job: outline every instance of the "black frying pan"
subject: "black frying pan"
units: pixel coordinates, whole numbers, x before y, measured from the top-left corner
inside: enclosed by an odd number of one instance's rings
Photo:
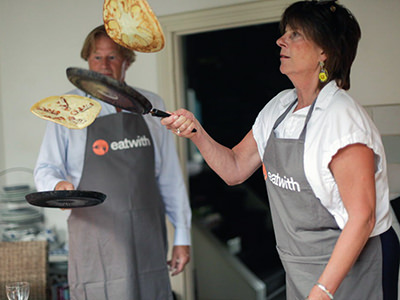
[[[68,79],[77,87],[83,91],[97,98],[122,109],[128,110],[140,114],[145,114],[149,113],[154,116],[163,117],[167,117],[171,114],[152,108],[152,105],[147,98],[133,88],[113,78],[90,70],[70,67],[66,71]]]
[[[81,90],[91,95],[92,96],[117,107],[123,109],[139,114],[145,114],[149,113],[154,116],[159,117],[168,117],[170,114],[160,110],[153,108],[151,102],[143,95],[133,88],[113,78],[91,70],[71,67],[66,70],[68,80]],[[192,132],[196,132],[195,128]]]
[[[31,193],[26,195],[25,200],[32,205],[43,207],[64,208],[72,208],[85,207],[97,205],[103,203],[106,198],[106,195],[102,193],[93,191],[67,190],[60,190],[58,191],[48,191]]]

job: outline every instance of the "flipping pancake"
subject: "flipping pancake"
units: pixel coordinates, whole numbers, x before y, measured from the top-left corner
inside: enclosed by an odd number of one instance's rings
[[[81,129],[90,125],[96,118],[100,112],[102,106],[96,101],[86,97],[75,95],[64,95],[60,96],[50,96],[34,104],[30,109],[32,113],[43,119],[55,122],[71,129]]]
[[[160,51],[165,46],[165,40],[163,32],[157,18],[146,0],[105,0],[103,7],[103,18],[106,31],[110,38],[122,46],[135,51],[148,53]]]

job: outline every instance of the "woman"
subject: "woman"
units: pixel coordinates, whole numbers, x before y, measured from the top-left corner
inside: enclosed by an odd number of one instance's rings
[[[356,299],[360,300],[397,299],[397,281],[399,266],[399,242],[393,229],[389,206],[385,154],[378,131],[362,107],[345,92],[350,86],[349,75],[361,34],[359,25],[354,17],[347,9],[333,1],[301,1],[291,5],[285,10],[281,22],[282,36],[276,41],[281,50],[281,62],[280,71],[291,80],[295,88],[281,92],[265,106],[258,116],[251,130],[237,146],[229,149],[217,143],[209,136],[191,113],[182,109],[162,120],[162,124],[180,136],[188,137],[195,143],[210,166],[229,185],[243,183],[258,167],[263,166],[277,241],[277,248],[287,275],[287,299]]]

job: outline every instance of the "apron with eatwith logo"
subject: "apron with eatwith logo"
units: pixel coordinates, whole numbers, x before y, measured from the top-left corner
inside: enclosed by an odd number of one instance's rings
[[[68,276],[72,299],[77,300],[163,300],[172,299],[172,295],[166,261],[167,247],[164,207],[156,180],[153,142],[147,125],[142,116],[128,113],[117,113],[98,118],[87,129],[87,137],[84,164],[79,190],[92,190],[105,193],[107,197],[103,203],[97,206],[73,209],[68,220],[69,238],[69,265]]]
[[[304,300],[308,295],[322,273],[331,255],[337,240],[341,232],[334,218],[321,203],[314,193],[306,177],[304,169],[304,147],[307,130],[307,125],[314,109],[315,101],[311,106],[307,115],[304,127],[298,139],[276,138],[275,130],[297,102],[296,100],[276,121],[267,143],[263,159],[263,166],[276,239],[277,249],[286,273],[287,300]],[[381,245],[379,237],[374,237],[369,239],[365,247],[356,262],[335,294],[335,300],[382,300],[382,270]]]

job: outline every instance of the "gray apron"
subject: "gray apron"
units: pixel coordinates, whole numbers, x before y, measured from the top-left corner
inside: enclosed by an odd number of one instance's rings
[[[69,264],[68,277],[72,300],[157,300],[172,299],[168,270],[166,262],[167,248],[165,220],[165,210],[155,178],[154,148],[149,130],[142,116],[128,113],[118,113],[98,118],[87,129],[87,138],[83,174],[78,189],[99,191],[107,195],[105,202],[97,206],[73,209],[68,220],[69,236]]]
[[[305,175],[304,168],[304,146],[307,126],[315,104],[315,100],[310,108],[301,134],[299,139],[280,139],[276,137],[275,130],[291,109],[296,102],[296,100],[276,121],[267,143],[263,160],[263,165],[266,178],[266,183],[277,244],[277,249],[286,272],[287,300],[304,300],[322,273],[330,257],[336,242],[341,232],[334,218],[315,195]],[[368,300],[382,300],[382,264],[381,245],[379,237],[372,237],[367,243],[357,261],[335,294],[335,299]]]

